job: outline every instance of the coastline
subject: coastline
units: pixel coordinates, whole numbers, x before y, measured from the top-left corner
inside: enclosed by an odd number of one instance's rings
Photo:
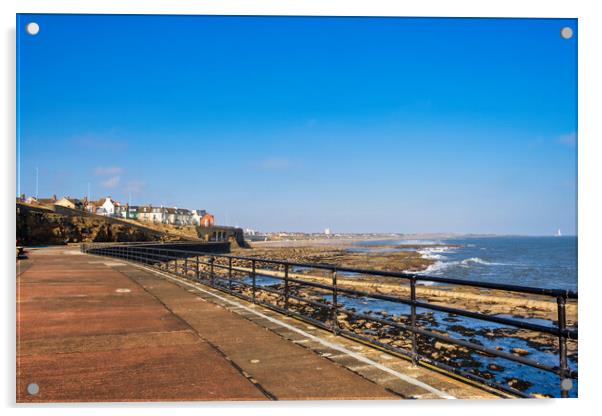
[[[363,241],[384,241],[388,240],[393,241],[402,240],[398,237],[390,237],[386,238],[380,237],[361,237],[357,237],[341,238],[342,237],[324,238],[315,239],[285,240],[251,241],[248,241],[252,248],[258,248],[267,247],[278,248],[316,246],[327,246],[340,247]]]
[[[325,239],[316,244],[312,241],[276,242],[252,245],[252,248],[232,250],[234,256],[262,259],[282,260],[294,263],[339,265],[351,268],[396,271],[423,271],[438,261],[430,250],[438,244],[396,244],[379,239],[382,243],[365,245],[355,244],[348,239]],[[340,271],[337,277],[338,287],[362,291],[367,296],[348,296],[340,292],[338,299],[340,307],[337,317],[339,327],[363,337],[370,337],[381,343],[407,350],[411,348],[409,335],[402,330],[395,330],[363,318],[369,316],[407,324],[409,318],[408,305],[374,299],[371,295],[386,295],[407,299],[411,296],[408,279],[357,274],[350,275]],[[558,337],[543,332],[522,329],[506,324],[485,323],[459,314],[422,310],[416,317],[418,326],[443,336],[450,336],[518,356],[553,363],[559,352]],[[467,286],[442,284],[425,285],[417,284],[416,289],[417,299],[421,302],[492,316],[497,316],[554,327],[557,319],[557,304],[555,298]],[[417,337],[422,354],[435,360],[441,359],[454,366],[470,369],[486,379],[496,379],[522,391],[526,391],[534,385],[529,379],[537,376],[536,371],[524,367],[513,377],[506,377],[505,370],[510,365],[502,359],[493,360],[485,354],[476,353],[463,346],[451,344],[424,337]],[[234,280],[250,279],[253,269],[259,278],[257,285],[266,289],[255,291],[248,286],[236,286],[248,298],[256,296],[260,302],[285,307],[283,297],[272,290],[283,290],[283,282],[269,277],[284,277],[284,267],[257,262],[257,268],[252,269],[248,260],[233,259],[232,266],[235,270]],[[330,319],[330,309],[317,305],[330,303],[331,292],[323,287],[299,286],[293,289],[296,297],[289,299],[288,307],[295,312],[322,321]],[[333,277],[322,269],[292,266],[287,275],[291,278],[330,286]],[[576,327],[578,323],[577,300],[569,300],[565,306],[568,327]],[[578,365],[578,340],[568,340],[566,346],[571,367]],[[216,264],[226,267],[218,267],[213,271],[228,280],[226,258],[217,259]],[[365,317],[356,317],[353,313],[361,313]],[[551,397],[546,393],[540,397]]]
[[[261,242],[253,242],[250,249],[237,250],[232,254],[268,258],[303,263],[323,263],[354,268],[396,271],[423,272],[437,263],[437,259],[428,254],[421,253],[420,249],[431,249],[435,247],[459,247],[459,245],[443,244],[387,244],[381,236],[370,239],[360,237],[351,239],[332,238],[316,240],[289,240]],[[530,319],[556,320],[556,301],[548,297],[477,288],[466,286],[437,284],[433,285],[419,285],[417,287],[417,294],[429,302],[442,305],[468,308],[482,313],[520,315]],[[352,278],[339,276],[338,283],[347,287],[370,291],[376,293],[408,297],[410,288],[395,279],[357,276]],[[298,278],[318,282],[328,283],[329,279],[315,270],[309,270],[296,274]],[[571,302],[567,304],[567,318],[570,324],[576,324],[578,320],[576,303]],[[383,241],[383,244],[364,246],[370,248],[363,252],[350,252],[349,249],[361,248],[360,241]],[[401,248],[408,251],[386,252],[370,249]],[[393,236],[390,241],[403,240]]]

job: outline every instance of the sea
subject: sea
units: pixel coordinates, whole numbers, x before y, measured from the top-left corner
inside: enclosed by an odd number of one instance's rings
[[[423,257],[434,260],[432,265],[420,273],[426,277],[433,276],[484,282],[491,282],[543,288],[563,289],[577,291],[578,286],[577,269],[577,237],[572,236],[550,237],[530,237],[505,236],[501,237],[477,237],[434,240],[373,240],[356,242],[348,251],[370,253],[400,251],[418,251]],[[558,365],[558,354],[548,348],[537,348],[526,341],[510,334],[491,338],[483,334],[491,330],[513,329],[504,325],[418,308],[418,314],[432,314],[433,321],[426,329],[434,329],[445,332],[455,338],[478,343],[490,348],[500,348],[504,351],[520,348],[528,351],[527,358],[552,366]],[[472,357],[477,363],[467,364],[466,371],[479,370],[487,371],[489,365],[496,364],[501,370],[493,371],[492,380],[504,385],[515,378],[529,382],[529,386],[522,390],[527,393],[541,393],[556,397],[560,396],[560,381],[557,375],[497,357],[488,357],[473,352]],[[409,305],[370,298],[338,295],[339,307],[369,314],[410,315]],[[555,321],[538,318],[524,318],[507,314],[506,318],[523,319],[528,322],[554,327]],[[264,276],[259,278],[257,284],[266,286],[280,283],[272,278]],[[578,370],[577,354],[569,356],[569,368]],[[577,397],[578,384],[575,379],[568,397]],[[474,332],[467,335],[465,328]],[[323,296],[327,300],[331,301],[331,296]]]
[[[423,257],[434,260],[433,264],[419,274],[483,282],[491,282],[543,288],[564,289],[578,291],[577,257],[578,258],[577,236],[542,237],[504,236],[502,237],[465,238],[434,240],[376,240],[357,242],[357,249],[372,252],[398,250],[417,250],[413,246],[422,245],[418,250]],[[513,377],[529,381],[532,385],[526,389],[525,393],[543,393],[559,398],[559,381],[556,375],[499,358],[488,358],[472,354],[480,362],[479,369],[486,369],[491,362],[503,367],[503,371],[495,373],[494,380],[502,384]],[[525,341],[512,336],[491,338],[476,335],[471,340],[491,348],[500,347],[507,351],[517,347],[529,351],[528,358],[550,365],[558,365],[558,355],[550,351],[535,348]],[[506,326],[455,316],[453,324],[448,323],[449,314],[435,313],[436,327],[458,338],[465,338],[464,334],[455,330],[459,326],[479,330],[500,329]],[[359,311],[385,311],[390,314],[408,315],[408,306],[373,299],[343,298],[338,301]],[[556,322],[535,318],[525,320],[542,325],[554,326]],[[569,367],[574,370],[578,369],[577,357],[569,357]],[[578,388],[577,381],[574,381],[568,397],[576,397]],[[380,244],[388,247],[379,248]]]
[[[485,282],[490,282],[547,288],[577,290],[577,236],[547,237],[525,237],[505,236],[501,237],[468,238],[435,240],[378,240],[364,241],[356,243],[359,247],[366,247],[384,245],[399,245],[398,250],[404,250],[403,245],[426,245],[418,251],[423,257],[434,260],[433,264],[420,274]],[[376,247],[370,251],[375,252],[380,250]],[[396,250],[389,247],[382,250]]]

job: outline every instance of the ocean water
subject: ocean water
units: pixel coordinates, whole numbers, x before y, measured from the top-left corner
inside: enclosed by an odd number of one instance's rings
[[[578,290],[577,255],[577,237],[572,236],[554,237],[509,237],[470,238],[438,240],[390,240],[361,242],[357,245],[375,251],[381,250],[378,245],[414,245],[419,244],[427,246],[418,250],[422,256],[436,261],[421,274],[428,276],[445,277],[466,280],[502,283],[547,288]],[[558,376],[499,358],[486,358],[473,354],[480,362],[480,368],[485,369],[488,364],[493,362],[503,366],[504,371],[496,373],[494,379],[502,383],[509,377],[517,377],[529,381],[534,384],[525,391],[529,393],[546,393],[558,398]],[[549,365],[557,365],[559,355],[534,348],[523,340],[513,337],[497,337],[493,339],[477,335],[473,339],[488,347],[502,346],[506,350],[517,347],[528,350],[530,358]],[[385,311],[389,313],[408,316],[409,309],[406,305],[394,304],[374,299],[343,298],[338,301],[346,307],[361,311]],[[457,338],[463,338],[462,333],[454,333],[454,327],[460,325],[468,328],[497,329],[504,326],[455,316],[453,326],[446,322],[447,314],[435,312],[436,326]],[[542,319],[530,318],[529,321],[542,325],[553,326],[553,322]],[[575,357],[569,357],[569,367],[575,370],[579,367]],[[569,397],[576,397],[578,384],[575,380],[573,389],[569,393]],[[407,250],[401,246],[398,250]]]
[[[412,245],[423,245],[419,250],[422,256],[434,260],[433,264],[421,274],[459,279],[512,284],[538,287],[577,290],[577,237],[497,237],[432,240],[387,240],[358,242],[349,250],[353,252],[383,252],[417,250]],[[431,311],[434,321],[426,327],[444,331],[453,337],[479,343],[490,348],[501,347],[505,352],[515,348],[521,348],[529,351],[528,358],[550,365],[558,365],[558,355],[551,351],[533,346],[524,340],[511,335],[492,338],[483,335],[483,331],[509,328],[503,325]],[[467,371],[472,369],[487,370],[487,366],[492,363],[501,366],[502,370],[493,372],[493,380],[503,384],[509,379],[515,377],[533,384],[524,391],[528,393],[544,393],[559,398],[559,380],[556,375],[497,357],[485,357],[475,353],[471,356],[476,360]],[[385,312],[389,315],[409,316],[410,310],[408,305],[368,298],[338,295],[339,307],[363,313],[376,313]],[[257,276],[258,286],[278,285],[281,281],[265,276]],[[543,319],[524,318],[540,325],[555,326],[554,322]],[[577,356],[569,356],[569,368],[578,370]],[[475,330],[477,334],[467,335],[458,330],[459,326]],[[573,389],[569,393],[570,397],[577,397],[578,382],[574,381]],[[419,315],[430,311],[418,308]],[[331,296],[324,296],[324,300],[331,300]],[[520,319],[514,316],[502,315],[511,318]],[[250,284],[250,276],[245,281]]]
[[[441,277],[549,288],[577,290],[577,236],[551,237],[507,237],[470,238],[438,240],[405,240],[369,241],[358,243],[359,246],[368,247],[383,244],[392,244],[407,245],[422,244],[434,246],[418,249],[425,258],[431,259],[436,262],[421,274]],[[402,246],[399,250],[405,250]]]

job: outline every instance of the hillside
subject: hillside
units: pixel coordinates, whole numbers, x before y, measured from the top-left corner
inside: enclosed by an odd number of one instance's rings
[[[136,220],[130,219],[121,219],[120,221],[136,226],[140,226],[162,233],[180,237],[184,239],[189,239],[194,240],[198,239],[197,228],[193,225],[184,226],[168,224],[144,222],[144,223]]]
[[[199,240],[193,234],[145,226],[141,224],[115,218],[109,218],[60,207],[45,208],[21,203],[17,203],[16,210],[16,224],[17,238],[23,245],[48,244],[61,244],[87,242],[111,242]]]

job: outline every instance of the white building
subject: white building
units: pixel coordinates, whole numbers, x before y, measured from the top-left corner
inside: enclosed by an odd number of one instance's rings
[[[83,204],[79,199],[67,197],[64,197],[59,200],[58,200],[53,204],[73,209],[81,209],[83,208]]]
[[[95,203],[95,213],[99,215],[112,216],[116,216],[116,208],[119,207],[119,203],[116,201],[111,199],[110,195],[109,197],[101,199]]]
[[[198,210],[194,209],[196,210],[191,210],[191,224],[194,225],[200,226],[201,224],[201,218],[206,214],[206,210]]]
[[[164,222],[168,224],[176,224],[177,220],[177,209],[175,208],[164,208],[164,212],[163,221]]]
[[[175,208],[175,224],[182,225],[190,225],[192,218],[191,220],[192,215],[190,211],[187,209],[181,209]]]
[[[327,235],[331,235],[331,231],[330,228],[326,228],[324,231],[324,234]]]
[[[150,221],[154,223],[164,223],[166,220],[166,212],[164,208],[162,207],[151,207],[150,217]]]
[[[195,225],[199,226],[203,225],[208,226],[213,225],[213,217],[207,214],[205,210],[192,210],[179,208],[157,207],[150,205],[142,205],[134,207],[133,212],[126,207],[128,206],[119,207],[118,203],[113,201],[116,205],[112,206],[102,199],[103,205],[97,205],[97,213],[103,215],[112,215],[136,219],[140,221],[177,225]]]
[[[147,222],[158,223],[166,223],[166,217],[167,213],[165,208],[161,207],[154,207],[151,205],[143,205],[138,207],[138,220]]]

